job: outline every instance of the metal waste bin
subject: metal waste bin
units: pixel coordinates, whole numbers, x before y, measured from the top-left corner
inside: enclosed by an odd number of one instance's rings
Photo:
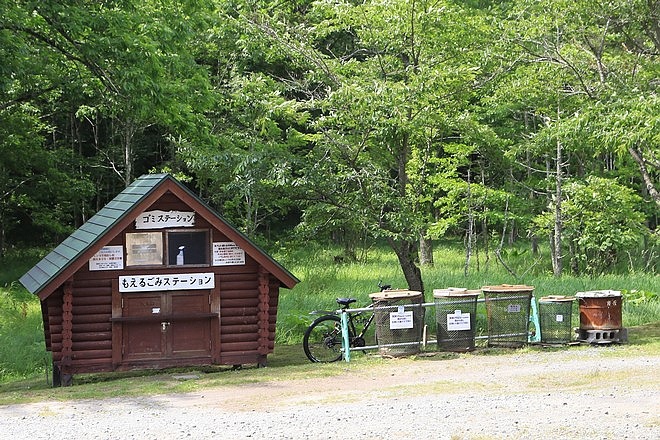
[[[480,291],[472,291],[462,288],[449,288],[447,289],[437,289],[433,291],[436,311],[437,333],[437,345],[439,350],[457,352],[464,352],[473,351],[475,347],[475,336],[477,305],[477,301]]]
[[[488,329],[488,346],[495,347],[520,347],[528,342],[529,321],[531,300],[534,287],[522,285],[501,285],[497,286],[485,286],[481,289],[484,295],[487,313]]]
[[[539,298],[539,313],[541,342],[549,344],[563,344],[571,342],[573,333],[572,324],[572,310],[575,297],[554,295],[545,297]]]
[[[627,329],[623,328],[622,323],[622,304],[623,298],[620,291],[610,290],[594,291],[578,292],[576,296],[578,300],[580,317],[579,340],[586,342],[600,344],[605,344],[613,342],[627,342]]]
[[[381,292],[371,294],[370,297],[374,304],[374,310],[376,329],[376,336],[380,354],[390,356],[401,356],[417,354],[420,350],[422,330],[424,323],[423,294],[419,291],[403,290],[386,290]]]

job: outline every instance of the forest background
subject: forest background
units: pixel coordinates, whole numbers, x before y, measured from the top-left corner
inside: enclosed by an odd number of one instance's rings
[[[333,1],[167,0],[0,0],[0,255],[4,303],[19,311],[11,316],[40,318],[15,279],[141,174],[168,171],[191,187],[204,201],[305,280],[307,292],[328,291],[325,276],[343,264],[363,264],[346,276],[361,279],[361,292],[374,287],[380,276],[415,290],[456,285],[495,262],[500,273],[479,279],[485,282],[526,281],[524,274],[601,279],[588,285],[582,279],[572,288],[609,288],[613,276],[644,281],[636,299],[654,298],[656,312],[643,322],[656,321],[660,233],[658,228],[660,161],[660,1],[654,0],[432,0]],[[382,247],[388,249],[400,273],[384,267]],[[444,257],[433,277],[428,270],[439,254]],[[545,278],[547,293],[555,285]]]
[[[524,237],[529,240],[531,253],[538,256],[540,242],[549,246],[544,259],[555,275],[657,269],[660,146],[660,5],[656,0],[374,1],[150,1],[18,1],[0,1],[0,250],[56,244],[90,217],[138,175],[165,170],[186,181],[208,203],[250,237],[270,247],[302,240],[330,240],[343,246],[341,259],[356,259],[364,245],[378,239],[394,250],[410,289],[424,290],[419,265],[431,264],[433,239],[461,236],[466,246],[466,272],[476,251],[499,255],[504,246]]]

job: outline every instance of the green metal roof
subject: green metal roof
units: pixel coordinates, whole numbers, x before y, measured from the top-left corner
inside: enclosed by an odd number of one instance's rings
[[[55,277],[65,269],[82,253],[97,242],[110,228],[129,213],[132,207],[148,194],[166,178],[168,174],[153,174],[140,177],[118,195],[84,224],[67,238],[30,270],[20,278],[20,282],[32,293],[36,294]]]
[[[20,278],[20,282],[33,294],[38,294],[46,287],[59,275],[77,261],[78,257],[100,241],[115,225],[128,216],[139,203],[166,181],[172,181],[213,214],[227,228],[235,235],[242,238],[247,242],[260,254],[258,259],[266,259],[278,269],[295,284],[298,280],[289,272],[247,239],[244,235],[230,225],[185,186],[168,174],[151,174],[141,176],[119,194],[25,274]],[[108,237],[108,241],[114,237]]]

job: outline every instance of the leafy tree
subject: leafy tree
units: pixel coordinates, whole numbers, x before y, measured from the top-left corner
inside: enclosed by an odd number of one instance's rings
[[[649,232],[643,225],[644,214],[638,208],[642,199],[633,190],[617,183],[613,180],[589,175],[584,181],[574,180],[564,186],[565,198],[563,211],[565,216],[564,227],[565,237],[570,244],[571,266],[575,273],[585,272],[593,275],[601,273],[616,266],[624,252],[638,248],[643,237]],[[537,218],[538,225],[547,229],[551,222],[547,214]]]
[[[654,194],[653,173],[647,172],[655,154],[657,115],[652,115],[653,107],[640,111],[639,102],[654,103],[655,93],[652,78],[657,77],[658,64],[653,55],[657,50],[654,41],[654,31],[647,17],[657,17],[657,2],[634,1],[594,2],[570,2],[559,0],[532,1],[523,0],[509,3],[506,13],[506,36],[502,52],[506,58],[513,61],[510,74],[504,75],[489,103],[493,110],[495,103],[520,122],[512,132],[515,145],[511,152],[527,170],[537,170],[546,175],[546,186],[533,186],[540,191],[546,190],[554,210],[554,227],[550,235],[555,275],[561,275],[562,235],[565,221],[569,220],[563,211],[563,181],[574,176],[620,174],[629,168],[630,159],[639,156],[647,171],[640,168],[649,196]],[[649,127],[649,131],[643,128],[628,142],[635,121]]]

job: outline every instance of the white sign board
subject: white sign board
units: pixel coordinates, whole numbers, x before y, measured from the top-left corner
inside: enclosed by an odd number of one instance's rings
[[[563,322],[564,320],[564,319],[563,315],[559,314],[557,315],[556,316],[556,322]]]
[[[461,310],[455,310],[454,314],[447,314],[447,331],[458,331],[469,330],[471,329],[470,320],[470,313],[462,313]]]
[[[213,266],[245,265],[245,252],[233,242],[213,242],[213,255],[212,262]]]
[[[520,313],[521,311],[521,305],[519,304],[509,304],[507,307],[507,312],[510,313]]]
[[[390,320],[390,330],[399,329],[409,329],[414,327],[413,316],[413,311],[398,311],[396,312],[392,312],[389,314]]]
[[[155,274],[145,275],[119,276],[119,292],[125,292],[163,291],[178,290],[188,290],[211,289],[215,287],[214,282],[214,273],[191,273],[187,274]]]
[[[89,270],[92,271],[115,270],[120,270],[124,268],[124,263],[123,246],[105,246],[92,257],[89,261]]]
[[[141,214],[135,219],[135,229],[157,229],[179,227],[193,227],[195,223],[195,212],[179,211],[169,211],[156,210],[152,211],[148,211]]]

